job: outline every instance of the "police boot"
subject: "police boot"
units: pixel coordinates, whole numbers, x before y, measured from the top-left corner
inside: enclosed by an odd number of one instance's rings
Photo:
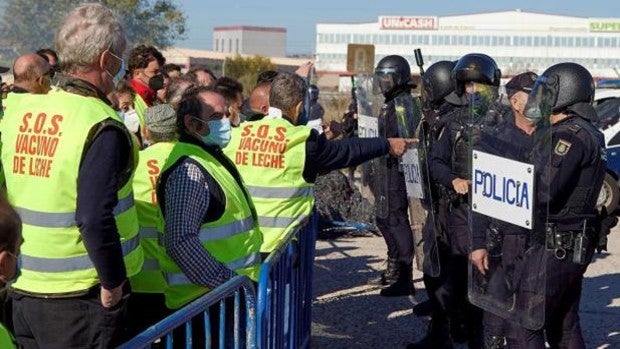
[[[484,349],[499,349],[504,348],[504,337],[500,336],[490,335],[486,335],[484,339]]]
[[[449,332],[445,321],[435,321],[431,320],[429,324],[426,336],[418,342],[408,344],[406,348],[409,349],[452,349],[453,345],[450,339],[448,334]]]
[[[415,294],[415,289],[412,278],[412,264],[398,263],[397,277],[396,281],[390,284],[385,288],[380,291],[380,296],[387,297],[409,296]]]
[[[381,273],[380,277],[369,280],[371,284],[380,285],[384,286],[396,282],[398,271],[398,264],[397,259],[391,258],[387,258],[387,266],[385,271]]]

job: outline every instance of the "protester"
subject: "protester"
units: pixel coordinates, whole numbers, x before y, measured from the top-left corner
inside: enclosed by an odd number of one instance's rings
[[[52,77],[52,69],[47,61],[37,54],[30,53],[21,56],[16,59],[13,66],[13,75],[14,79],[12,92],[17,93],[24,93],[45,94],[50,90]]]
[[[196,80],[186,75],[172,80],[166,92],[165,101],[176,109],[176,108],[181,101],[185,91],[192,87],[197,86]]]
[[[221,77],[215,82],[214,89],[224,97],[228,107],[227,110],[227,115],[233,127],[238,127],[241,121],[240,114],[243,101],[243,85],[237,80],[227,77]]]
[[[162,66],[162,72],[167,75],[170,79],[175,79],[181,76],[182,76],[181,67],[179,65],[171,63],[167,63]]]
[[[196,81],[198,86],[210,87],[214,86],[217,79],[214,73],[209,69],[204,66],[198,65],[200,66],[195,66],[190,69],[187,73],[187,75]]]
[[[140,120],[140,128],[144,129],[144,113],[147,107],[152,106],[155,102],[157,98],[157,89],[151,88],[155,84],[150,80],[154,79],[156,80],[161,79],[160,70],[165,63],[165,59],[159,50],[151,46],[140,45],[133,49],[129,55],[128,67],[130,83],[136,94],[134,102],[135,109]],[[163,79],[160,84],[163,86]]]
[[[390,154],[397,156],[403,155],[406,145],[414,141],[395,138],[387,139],[370,138],[366,139],[357,138],[338,141],[329,141],[315,131],[305,126],[297,126],[298,118],[303,109],[304,97],[306,85],[302,78],[296,74],[280,73],[271,84],[269,115],[259,121],[247,122],[232,131],[231,143],[225,150],[230,159],[234,161],[246,184],[256,207],[259,223],[264,236],[261,252],[268,253],[275,249],[289,231],[300,224],[311,212],[314,202],[313,187],[318,174],[336,169],[357,165],[375,157]]]
[[[162,319],[170,313],[165,306],[164,292],[166,284],[158,263],[157,259],[160,254],[165,254],[158,242],[159,233],[157,226],[159,207],[156,194],[156,185],[162,167],[166,162],[177,140],[176,113],[172,106],[165,104],[162,104],[147,108],[145,115],[146,126],[145,131],[145,141],[150,145],[140,152],[140,158],[133,181],[133,187],[140,229],[139,236],[145,255],[145,261],[141,272],[130,279],[133,293],[129,301],[128,311],[131,333],[136,334]]]
[[[135,154],[130,136],[106,97],[123,75],[123,53],[127,44],[123,29],[109,9],[100,4],[89,3],[72,10],[58,28],[56,44],[66,77],[58,89],[45,95],[23,94],[7,110],[0,128],[2,135],[1,161],[5,166],[6,188],[8,200],[22,218],[24,243],[21,248],[21,270],[9,293],[13,303],[13,319],[16,342],[22,348],[110,348],[125,340],[125,310],[130,288],[127,278],[136,274],[143,265],[143,252],[138,242],[138,224],[132,193],[132,181]],[[54,148],[42,148],[43,141],[55,143]]]

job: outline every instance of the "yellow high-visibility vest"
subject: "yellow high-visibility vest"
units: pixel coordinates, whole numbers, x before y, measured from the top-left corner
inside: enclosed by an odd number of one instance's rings
[[[259,225],[263,236],[263,245],[260,252],[269,253],[275,249],[285,236],[310,214],[314,205],[314,184],[306,182],[302,175],[306,160],[306,142],[312,130],[306,126],[295,126],[284,119],[267,116],[261,120],[243,123],[239,128],[233,128],[230,144],[224,149],[227,156],[234,162],[244,181],[257,211]]]
[[[159,234],[157,227],[159,211],[156,193],[156,185],[162,168],[166,162],[176,142],[158,142],[139,152],[140,158],[133,181],[133,188],[136,207],[138,216],[140,243],[144,249],[145,259],[142,271],[130,279],[133,291],[145,293],[164,293],[166,284],[157,259],[158,255],[165,252],[158,242]]]
[[[261,265],[260,248],[262,237],[254,216],[251,202],[246,197],[244,190],[224,166],[214,157],[198,146],[182,142],[177,142],[162,170],[161,178],[165,178],[167,171],[171,171],[184,157],[189,157],[194,161],[220,185],[225,196],[225,210],[221,217],[215,221],[202,224],[200,228],[200,238],[203,246],[215,259],[240,275],[246,275],[257,282]],[[166,304],[168,308],[175,309],[180,307],[206,293],[210,289],[192,283],[167,253],[160,254],[159,262],[168,286],[165,291]],[[158,228],[165,232],[165,218],[162,213]],[[164,187],[158,187],[159,194],[163,193]],[[165,205],[161,202],[160,209]],[[166,184],[160,182],[158,186]]]
[[[23,224],[23,244],[21,248],[21,272],[12,288],[36,294],[62,294],[86,290],[100,283],[98,275],[84,245],[76,222],[77,180],[82,158],[93,136],[102,127],[117,127],[125,133],[130,143],[131,138],[115,111],[109,106],[97,98],[81,96],[58,90],[44,95],[24,94],[18,97],[8,110],[0,127],[2,138],[1,160],[4,165],[8,200],[20,216]],[[128,276],[136,275],[142,266],[144,256],[138,240],[138,224],[132,189],[132,179],[134,167],[137,162],[137,149],[134,144],[130,167],[124,173],[122,186],[118,191],[118,203],[113,210],[119,235]]]

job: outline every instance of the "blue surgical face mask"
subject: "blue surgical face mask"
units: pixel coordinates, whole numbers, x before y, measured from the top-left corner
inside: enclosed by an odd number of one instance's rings
[[[194,118],[202,123],[207,125],[209,129],[209,134],[200,136],[203,142],[208,145],[215,145],[221,148],[225,148],[228,144],[230,140],[231,136],[231,127],[230,120],[225,117],[221,119],[211,120],[206,122],[198,118]]]
[[[126,68],[124,60],[120,57],[110,51],[107,52],[121,62],[121,65],[117,73],[113,76],[110,72],[106,70],[106,72],[112,79],[113,85],[116,87],[119,83],[124,77],[126,72]]]

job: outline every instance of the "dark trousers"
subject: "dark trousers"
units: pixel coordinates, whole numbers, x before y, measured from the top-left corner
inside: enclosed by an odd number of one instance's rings
[[[546,315],[544,332],[546,332],[547,340],[551,348],[560,348],[577,349],[586,348],[582,336],[579,318],[579,306],[581,295],[583,275],[588,267],[572,263],[572,253],[568,254],[565,260],[557,260],[552,252],[548,252],[546,270],[547,276],[545,304]],[[533,331],[511,324],[506,337],[510,348],[544,348],[545,339],[543,330]]]
[[[387,245],[388,257],[397,260],[401,263],[407,264],[411,264],[413,260],[413,236],[409,221],[408,212],[408,202],[405,190],[389,190],[388,199],[388,216],[384,218],[376,217],[377,226],[381,232]]]
[[[165,297],[163,293],[133,293],[128,301],[127,312],[128,334],[129,338],[132,338],[163,319],[173,312],[165,306]]]
[[[94,291],[84,296],[69,298],[50,298],[46,299],[27,296],[12,292],[10,293],[13,303],[13,318],[15,339],[19,346],[27,349],[36,348],[54,349],[85,348],[112,348],[122,343],[125,339],[125,321],[126,299],[121,300],[114,308],[106,309],[101,305],[99,291]]]

